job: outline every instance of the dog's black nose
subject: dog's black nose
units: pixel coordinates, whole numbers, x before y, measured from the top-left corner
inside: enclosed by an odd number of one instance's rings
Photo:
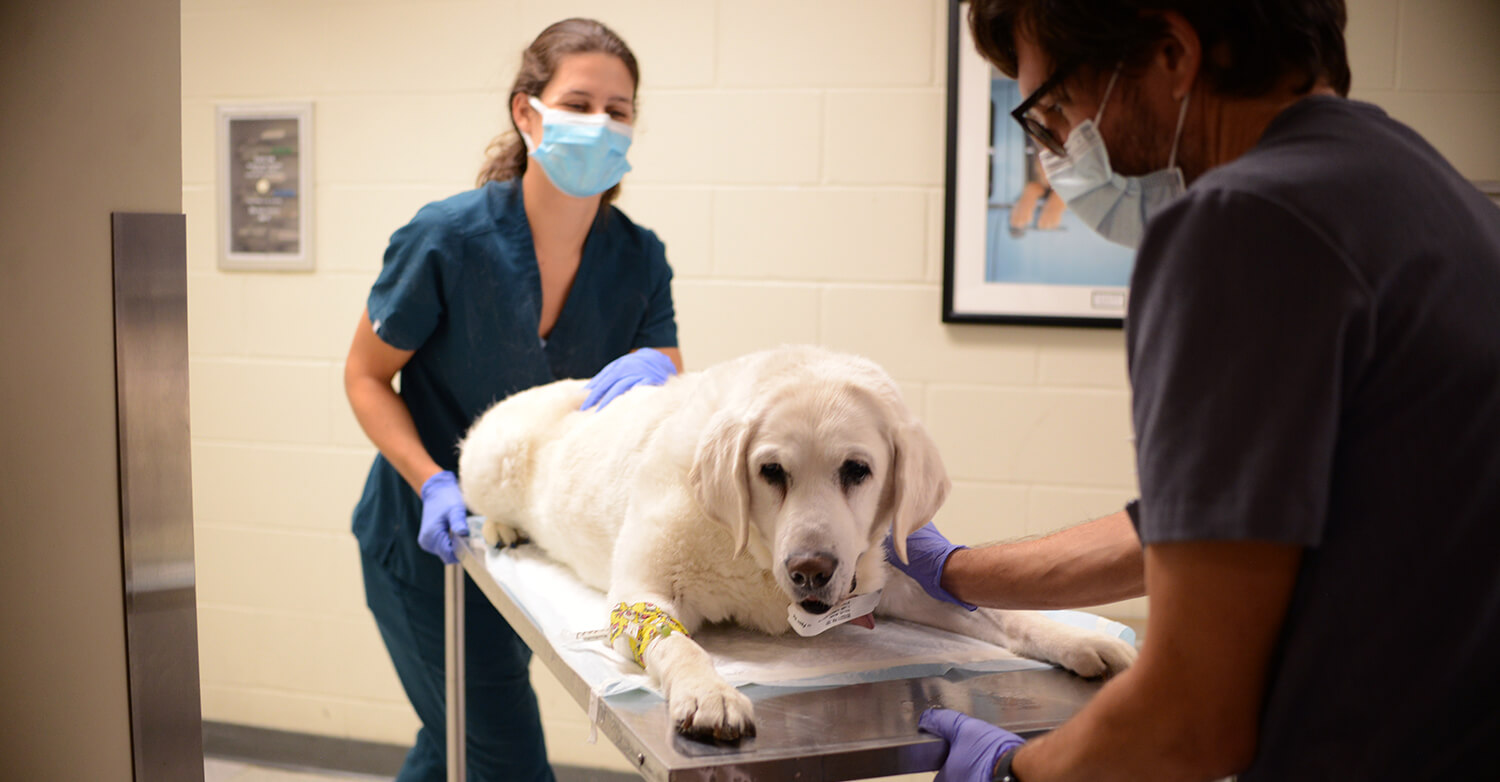
[[[787,558],[784,563],[792,583],[800,589],[820,589],[827,585],[839,563],[831,555],[819,552],[812,554],[796,554]]]

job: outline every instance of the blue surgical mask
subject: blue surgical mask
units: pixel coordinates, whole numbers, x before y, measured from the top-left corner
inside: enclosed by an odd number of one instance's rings
[[[1066,156],[1058,156],[1045,149],[1039,153],[1039,159],[1052,188],[1084,223],[1108,240],[1133,249],[1140,244],[1148,220],[1185,191],[1184,178],[1175,161],[1187,107],[1187,95],[1183,99],[1167,167],[1139,177],[1126,177],[1113,172],[1105,144],[1096,128],[1119,74],[1118,68],[1111,78],[1095,119],[1084,121],[1070,131],[1065,147]]]
[[[594,196],[616,185],[631,167],[625,157],[632,140],[632,126],[612,119],[605,113],[584,114],[547,107],[534,96],[529,98],[530,105],[541,114],[543,123],[542,143],[537,146],[525,132],[520,133],[530,157],[537,162],[554,185],[565,194],[581,198]]]

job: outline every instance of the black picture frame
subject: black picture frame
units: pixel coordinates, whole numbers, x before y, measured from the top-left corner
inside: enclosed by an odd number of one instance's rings
[[[1122,328],[1134,251],[1108,242],[1073,217],[1045,184],[1045,176],[1019,126],[1008,114],[1020,100],[1014,83],[987,63],[976,51],[966,21],[968,2],[949,0],[948,31],[943,303],[942,320],[946,323],[979,323],[1111,328]]]

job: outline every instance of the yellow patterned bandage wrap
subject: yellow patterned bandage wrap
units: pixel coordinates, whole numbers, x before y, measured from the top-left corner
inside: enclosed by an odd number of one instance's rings
[[[612,646],[622,635],[628,640],[635,661],[644,668],[644,653],[653,640],[668,636],[675,632],[688,636],[686,629],[680,622],[652,603],[641,602],[632,604],[617,604],[611,611],[609,640]]]

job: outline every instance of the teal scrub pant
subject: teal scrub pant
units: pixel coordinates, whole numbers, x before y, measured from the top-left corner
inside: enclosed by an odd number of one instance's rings
[[[548,763],[536,697],[529,681],[530,650],[471,581],[466,578],[465,629],[468,781],[473,782],[553,782],[554,776]],[[362,556],[366,598],[406,694],[422,723],[396,782],[444,782],[446,778],[446,709],[444,596],[441,590],[430,592],[398,579],[370,557]]]

